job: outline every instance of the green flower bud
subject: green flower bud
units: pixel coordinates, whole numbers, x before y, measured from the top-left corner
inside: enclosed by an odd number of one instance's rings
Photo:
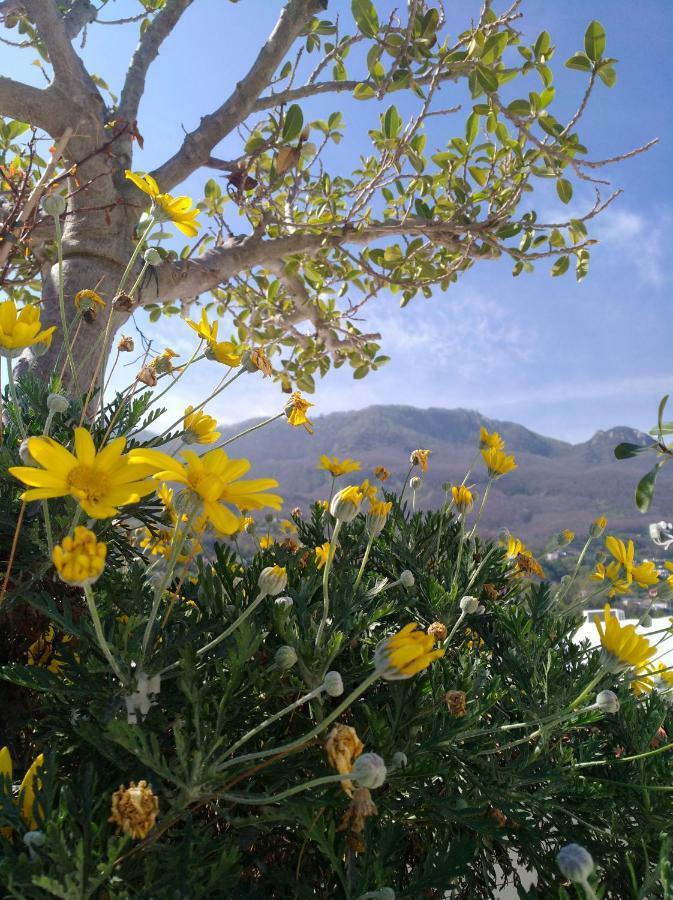
[[[49,412],[63,414],[69,409],[70,401],[64,396],[59,394],[49,393],[47,400],[47,407]]]
[[[596,704],[600,711],[606,714],[614,714],[618,712],[620,707],[620,702],[616,694],[610,690],[601,690],[596,696]]]
[[[353,779],[362,787],[370,789],[375,789],[381,786],[385,782],[387,771],[384,760],[377,753],[364,753],[354,762],[351,774]]]
[[[55,217],[59,217],[65,213],[67,205],[65,198],[61,195],[56,193],[52,193],[44,197],[41,202],[42,208],[46,214]]]
[[[335,671],[330,671],[326,673],[324,680],[324,689],[327,694],[332,697],[337,697],[342,695],[344,691],[344,687],[342,678],[339,672]]]
[[[592,873],[594,869],[594,863],[590,853],[583,846],[573,843],[563,847],[557,855],[556,859],[557,865],[562,874],[569,880],[576,883],[580,883],[585,882]]]
[[[277,565],[266,567],[261,571],[258,581],[259,591],[265,595],[276,596],[282,593],[287,586],[287,573],[284,567]]]
[[[288,645],[285,645],[278,648],[274,656],[274,660],[277,667],[282,670],[289,670],[297,663],[297,654],[294,648]]]
[[[479,606],[479,599],[473,596],[466,595],[461,598],[459,605],[462,612],[466,614],[472,614],[476,612]]]
[[[400,573],[399,581],[405,589],[409,589],[413,587],[415,583],[415,579],[413,573],[409,570],[405,570]]]
[[[162,258],[160,254],[156,248],[152,247],[148,247],[144,253],[144,260],[148,265],[153,266],[158,266],[162,262]]]

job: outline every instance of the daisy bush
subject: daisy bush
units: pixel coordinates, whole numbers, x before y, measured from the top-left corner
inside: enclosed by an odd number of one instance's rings
[[[190,360],[177,366],[172,348],[145,355],[130,386],[110,397],[104,377],[86,389],[69,366],[72,334],[65,334],[63,358],[49,382],[14,375],[12,360],[20,349],[51,341],[35,307],[0,307],[0,351],[7,361],[2,401],[0,512],[0,885],[13,898],[338,897],[350,898],[493,897],[509,881],[522,896],[670,897],[672,679],[658,648],[671,629],[668,620],[654,633],[615,617],[617,598],[649,591],[671,592],[650,561],[636,559],[633,543],[608,533],[605,519],[589,523],[584,538],[563,531],[554,546],[583,541],[575,570],[556,586],[546,581],[543,565],[515,534],[484,537],[478,527],[492,484],[516,468],[515,449],[486,429],[475,435],[475,461],[461,484],[448,484],[441,510],[416,512],[416,494],[428,469],[443,463],[429,448],[414,448],[398,465],[406,486],[400,494],[387,489],[388,470],[311,451],[311,403],[297,391],[252,432],[279,418],[306,432],[306,464],[325,472],[325,495],[308,509],[283,510],[282,486],[236,453],[236,436],[223,440],[208,404],[240,378],[264,378],[271,368],[269,346],[245,346],[225,337],[207,313],[184,324],[196,343]],[[151,201],[150,216],[191,234],[199,222],[188,198],[173,198],[147,177],[128,175]],[[161,400],[187,369],[205,366],[214,386],[165,428]],[[142,237],[114,299],[64,296],[80,316],[106,315],[133,296],[132,263],[152,256]],[[577,638],[585,604],[602,607],[592,642]],[[585,560],[592,565],[580,602],[576,599]],[[471,481],[478,466],[488,477],[480,494]],[[121,337],[116,355],[133,350],[133,340]]]

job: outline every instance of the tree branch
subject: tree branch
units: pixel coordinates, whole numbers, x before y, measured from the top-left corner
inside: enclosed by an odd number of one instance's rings
[[[55,105],[49,89],[39,89],[0,75],[0,115],[28,123],[44,130],[53,135],[58,130],[54,113]]]
[[[71,89],[89,90],[92,83],[80,59],[73,48],[66,27],[66,23],[53,0],[23,0],[23,4],[30,19],[36,26],[39,34],[48,51],[56,82],[63,88]]]
[[[139,104],[143,94],[148,70],[158,55],[161,44],[168,37],[184,12],[194,0],[167,0],[166,5],[158,12],[142,35],[133,55],[125,80],[121,95],[119,109],[120,116],[131,123],[137,118]]]
[[[76,0],[68,13],[65,17],[65,28],[67,36],[70,40],[74,40],[84,28],[95,20],[97,14],[97,10],[89,0]]]
[[[192,132],[188,134],[177,153],[152,173],[163,191],[167,191],[183,181],[192,172],[206,164],[213,148],[243,121],[254,109],[256,100],[269,83],[278,67],[313,14],[322,8],[320,0],[289,0],[281,13],[274,29],[248,72],[223,104],[213,113],[202,118],[200,125]]]

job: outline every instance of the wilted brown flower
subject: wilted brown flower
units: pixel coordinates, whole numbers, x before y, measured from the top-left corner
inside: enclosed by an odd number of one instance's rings
[[[157,385],[157,375],[153,367],[147,366],[143,366],[136,376],[137,381],[139,381],[150,387],[153,387]]]
[[[272,375],[273,371],[272,366],[266,355],[263,347],[255,348],[250,351],[250,360],[252,364],[256,368],[263,373],[264,377]]]
[[[122,785],[112,794],[111,809],[111,815],[108,821],[117,824],[121,831],[135,839],[143,839],[155,825],[158,809],[158,799],[145,780],[140,780],[137,785],[132,781],[127,789]]]
[[[483,586],[483,590],[486,595],[487,599],[494,601],[498,599],[499,595],[498,590],[494,584],[490,583],[485,583]]]
[[[120,352],[133,352],[134,348],[134,341],[133,337],[129,336],[122,335],[118,343],[117,348]]]
[[[410,456],[410,463],[412,466],[419,465],[423,473],[427,472],[428,468],[428,459],[432,452],[430,449],[415,449]]]
[[[353,727],[340,724],[336,724],[328,735],[325,744],[325,748],[329,764],[341,774],[346,774],[352,771],[353,763],[362,752],[364,747]],[[350,796],[353,796],[353,783],[349,780],[341,781],[342,789]]]
[[[464,716],[466,712],[466,694],[464,691],[456,690],[450,690],[445,695],[445,700],[451,715],[458,717]]]
[[[504,828],[507,822],[507,818],[503,812],[498,808],[494,808],[489,811],[489,817],[493,819],[500,828]]]
[[[516,558],[516,566],[518,571],[535,575],[540,578],[544,578],[544,571],[538,562],[530,555],[519,553]]]
[[[427,634],[433,636],[438,643],[446,639],[448,631],[446,626],[442,622],[436,621],[431,624],[427,629]]]
[[[357,788],[353,793],[351,803],[341,819],[336,831],[348,831],[348,845],[356,852],[363,852],[366,847],[359,836],[364,830],[367,818],[378,814],[378,808],[371,798],[370,791],[366,788]]]
[[[373,468],[373,472],[376,478],[383,482],[384,482],[390,477],[390,473],[383,465],[379,465]]]
[[[118,311],[126,312],[131,311],[134,305],[134,300],[130,295],[124,292],[120,292],[114,297],[113,304],[113,308]]]

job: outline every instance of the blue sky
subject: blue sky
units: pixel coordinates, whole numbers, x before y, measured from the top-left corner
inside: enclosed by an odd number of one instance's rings
[[[659,397],[671,389],[670,350],[672,335],[670,301],[673,271],[668,248],[673,220],[671,129],[673,102],[668,74],[673,43],[671,0],[649,0],[635,8],[631,0],[524,0],[522,29],[529,41],[546,28],[558,49],[553,63],[558,94],[552,111],[560,118],[571,115],[586,83],[584,75],[564,69],[564,60],[580,47],[588,21],[597,17],[607,29],[609,55],[619,58],[617,85],[611,91],[599,84],[580,132],[592,158],[610,157],[659,136],[661,143],[647,154],[604,171],[624,193],[594,225],[591,234],[602,241],[593,251],[589,276],[578,285],[572,276],[552,280],[544,263],[532,274],[513,279],[508,264],[486,263],[469,272],[447,294],[414,301],[404,310],[385,292],[365,309],[366,330],[381,330],[383,349],[393,361],[363,381],[354,382],[345,368],[318,383],[314,400],[317,413],[383,403],[472,408],[492,417],[514,420],[543,433],[572,440],[586,440],[597,429],[624,423],[645,429],[652,425]],[[236,5],[220,0],[195,0],[153,67],[139,117],[146,150],[136,158],[135,167],[151,169],[175,151],[184,129],[192,129],[202,115],[217,106],[248,67],[282,5],[274,0],[244,0]],[[137,26],[118,28],[100,26],[90,29],[83,53],[88,65],[118,90],[137,36]],[[344,141],[329,161],[335,171],[364,149],[380,109],[345,98],[324,98],[305,109],[305,118],[343,109],[347,124]],[[277,411],[284,401],[278,387],[250,376],[215,401],[211,413],[225,423]],[[215,363],[186,376],[167,397],[173,414],[203,396],[204,385],[216,381]],[[189,353],[191,331],[172,318],[145,328],[160,347],[166,343],[183,354]],[[0,47],[1,71],[40,84],[41,74],[31,64],[34,54]],[[435,122],[428,143],[440,149],[452,135],[462,134],[466,111]],[[545,221],[569,217],[552,194],[535,201]],[[459,31],[479,9],[475,1],[449,5]],[[574,215],[589,210],[594,198],[589,185],[576,189],[571,207]],[[138,10],[137,2],[118,0],[107,5],[102,17],[115,18]],[[331,0],[327,16],[350,17],[350,0]],[[196,196],[210,172],[201,172],[185,185]],[[443,94],[442,106],[466,100],[449,85]],[[222,146],[221,155],[236,154],[240,146],[235,136]],[[375,0],[382,18],[398,3]]]

